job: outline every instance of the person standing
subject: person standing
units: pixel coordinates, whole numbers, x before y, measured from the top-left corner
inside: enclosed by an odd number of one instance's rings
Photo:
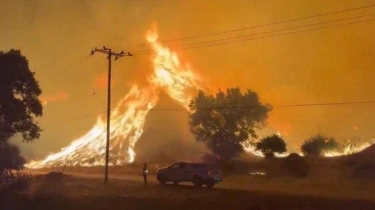
[[[143,172],[144,184],[147,184],[147,178],[148,172],[147,163],[144,163]]]

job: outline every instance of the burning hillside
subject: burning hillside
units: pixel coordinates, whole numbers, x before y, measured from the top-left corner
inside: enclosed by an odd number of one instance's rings
[[[191,90],[200,88],[198,76],[191,70],[181,63],[176,53],[172,52],[157,41],[158,35],[151,31],[146,38],[154,52],[152,56],[152,61],[154,69],[153,74],[147,76],[149,87],[139,87],[135,84],[126,96],[118,102],[111,116],[110,164],[115,165],[133,162],[135,157],[134,147],[142,134],[146,116],[155,105],[158,100],[159,93],[163,91],[185,108],[187,108],[189,102],[192,97]],[[64,148],[59,152],[48,156],[43,160],[30,162],[26,167],[37,168],[66,165],[64,164],[86,166],[103,165],[105,160],[104,156],[105,152],[106,124],[99,115],[97,122],[90,131],[81,137],[75,140],[68,146]]]

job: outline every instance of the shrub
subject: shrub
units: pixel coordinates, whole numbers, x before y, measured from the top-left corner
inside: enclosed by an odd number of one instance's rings
[[[29,188],[31,180],[31,176],[23,171],[25,160],[21,155],[19,149],[16,145],[11,144],[8,142],[0,142],[0,188],[3,190],[15,190],[19,191],[26,190]]]
[[[202,161],[208,163],[216,163],[220,162],[220,159],[217,155],[213,154],[209,154],[207,153],[202,156]]]
[[[304,142],[301,147],[301,150],[304,155],[313,156],[318,157],[316,156],[321,156],[323,152],[333,151],[333,150],[337,149],[338,145],[338,143],[332,138],[325,137],[321,135],[317,135],[313,137],[312,137]]]
[[[304,158],[299,155],[295,153],[292,153],[286,157],[284,161],[285,168],[287,169],[287,173],[289,176],[300,177],[305,177],[309,174],[309,170],[310,168]]]
[[[0,185],[2,190],[9,191],[25,191],[29,189],[31,182],[31,178],[32,178],[30,174],[23,171],[14,171],[6,170],[1,172],[0,179]]]
[[[286,152],[286,144],[284,140],[279,136],[275,134],[270,136],[269,136],[262,139],[256,144],[256,150],[260,150],[264,155],[267,158],[272,158],[276,155],[274,154],[277,153],[281,154],[285,152]]]

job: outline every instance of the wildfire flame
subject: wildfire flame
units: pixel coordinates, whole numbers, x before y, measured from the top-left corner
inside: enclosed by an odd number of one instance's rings
[[[348,155],[360,152],[375,143],[374,139],[373,141],[372,139],[371,142],[366,142],[360,145],[356,146],[355,146],[352,144],[346,145],[342,152],[333,151],[329,152],[325,152],[324,155],[324,156],[329,157],[333,157],[345,155]]]
[[[134,148],[143,131],[144,122],[149,111],[154,107],[158,100],[159,92],[164,91],[186,109],[192,97],[192,90],[200,89],[204,88],[198,75],[191,70],[186,64],[182,64],[176,54],[166,47],[162,46],[158,40],[158,36],[156,32],[150,31],[147,36],[147,40],[154,52],[152,56],[153,69],[153,73],[148,76],[148,86],[144,87],[133,86],[127,95],[118,102],[115,108],[111,113],[110,146],[110,161],[109,165],[119,165],[133,162],[135,158]],[[62,148],[60,152],[47,156],[44,160],[36,161],[32,161],[25,166],[29,168],[42,168],[55,166],[72,165],[85,166],[104,165],[105,161],[106,133],[106,122],[99,116],[96,123],[91,130],[81,137],[73,141],[68,147]],[[366,144],[355,148],[346,148],[343,153],[334,152],[323,154],[326,156],[335,156],[347,154],[351,152],[359,152],[372,144]],[[250,152],[258,156],[264,156],[261,152],[255,150],[254,146],[244,146],[245,151]],[[285,156],[288,154],[276,155],[279,156]]]
[[[342,150],[338,151],[339,150],[328,151],[324,151],[322,155],[325,157],[334,157],[348,155],[360,152],[369,147],[375,143],[375,139],[373,139],[369,142],[365,142],[359,145],[355,145],[351,143],[350,139],[349,141],[349,145],[348,143]],[[243,147],[246,152],[254,154],[256,156],[260,157],[264,157],[263,153],[260,151],[256,150],[255,146],[248,144],[243,144]],[[280,154],[276,153],[275,156],[278,157],[285,157],[289,155],[291,153],[284,153]],[[282,137],[282,136],[279,131],[276,134]],[[304,155],[300,152],[296,154],[298,154],[302,156]]]
[[[148,87],[142,88],[134,85],[126,96],[118,102],[115,109],[111,112],[110,147],[110,161],[109,165],[118,165],[133,162],[135,158],[134,148],[143,131],[144,122],[149,111],[154,107],[157,102],[160,91],[164,91],[173,99],[180,103],[183,107],[187,108],[188,104],[192,97],[192,90],[201,88],[199,77],[188,66],[181,63],[176,53],[173,52],[159,43],[157,33],[150,31],[147,36],[147,40],[154,52],[152,60],[153,66],[153,72],[148,78]],[[106,124],[99,116],[96,125],[86,134],[72,142],[68,147],[64,148],[59,152],[48,156],[43,160],[30,162],[26,166],[30,168],[41,168],[54,166],[71,165],[87,166],[100,165],[104,165],[105,161],[106,133]]]

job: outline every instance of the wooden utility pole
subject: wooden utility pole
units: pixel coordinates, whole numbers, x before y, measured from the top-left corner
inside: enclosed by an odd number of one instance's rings
[[[112,56],[115,56],[115,61],[119,58],[126,56],[133,56],[130,52],[125,53],[124,51],[119,52],[115,52],[110,49],[103,46],[103,48],[102,49],[94,48],[94,50],[91,50],[91,55],[92,55],[97,52],[103,53],[109,55],[107,56],[108,62],[108,78],[107,99],[107,125],[106,146],[105,166],[104,183],[108,183],[108,172],[109,156],[110,126],[110,119],[111,99],[111,66]]]

